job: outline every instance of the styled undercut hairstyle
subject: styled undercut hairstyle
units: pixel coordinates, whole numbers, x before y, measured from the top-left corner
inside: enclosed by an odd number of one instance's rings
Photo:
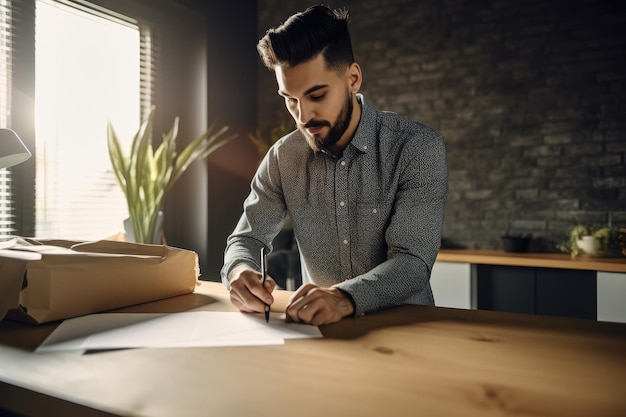
[[[323,54],[328,69],[340,70],[345,68],[354,62],[354,58],[348,26],[348,10],[332,10],[323,4],[309,8],[290,17],[281,25],[276,28],[269,29],[265,35],[257,44],[257,49],[266,67],[273,70],[276,65],[281,66],[292,67],[316,57],[319,53]]]

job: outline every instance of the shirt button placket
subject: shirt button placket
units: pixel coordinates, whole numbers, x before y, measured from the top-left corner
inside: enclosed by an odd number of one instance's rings
[[[346,279],[350,277],[350,254],[349,207],[347,198],[348,194],[347,190],[348,186],[348,176],[347,161],[343,158],[338,161],[336,166],[335,195],[338,204],[336,212],[340,243],[340,248],[339,246],[342,279]]]

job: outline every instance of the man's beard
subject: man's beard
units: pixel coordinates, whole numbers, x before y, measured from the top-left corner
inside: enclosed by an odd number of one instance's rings
[[[338,142],[349,127],[353,111],[353,103],[351,95],[348,92],[346,101],[334,125],[332,125],[327,121],[320,121],[312,120],[303,125],[298,124],[298,127],[303,134],[309,145],[314,151],[319,151],[323,149],[329,150]],[[319,127],[322,126],[328,126],[331,128],[325,137],[320,134],[311,135],[306,129],[313,127]]]

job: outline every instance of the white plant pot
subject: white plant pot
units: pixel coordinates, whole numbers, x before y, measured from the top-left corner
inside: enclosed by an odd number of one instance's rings
[[[604,254],[600,250],[599,242],[597,238],[593,236],[582,236],[581,238],[576,240],[576,244],[581,251],[591,256],[601,256]]]
[[[163,219],[164,215],[162,211],[158,211],[157,217],[154,230],[152,234],[152,238],[150,243],[155,244],[165,244],[165,240],[163,234]],[[136,242],[134,235],[132,224],[130,218],[126,218],[123,222],[125,233],[125,240],[128,242]]]

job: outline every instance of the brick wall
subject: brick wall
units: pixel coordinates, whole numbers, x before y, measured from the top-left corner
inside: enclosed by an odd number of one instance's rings
[[[444,244],[472,248],[501,248],[500,237],[508,228],[513,233],[532,233],[533,239],[531,250],[554,251],[555,242],[563,240],[570,226],[577,224],[626,226],[626,30],[626,3],[617,1],[540,1],[385,0],[348,0],[330,3],[332,7],[346,7],[350,12],[355,56],[365,73],[362,91],[375,108],[394,111],[429,125],[444,135],[449,163],[449,195],[445,211]],[[289,116],[277,96],[274,75],[259,65],[258,125],[263,131]],[[301,1],[259,1],[259,37],[269,28],[312,3]]]

